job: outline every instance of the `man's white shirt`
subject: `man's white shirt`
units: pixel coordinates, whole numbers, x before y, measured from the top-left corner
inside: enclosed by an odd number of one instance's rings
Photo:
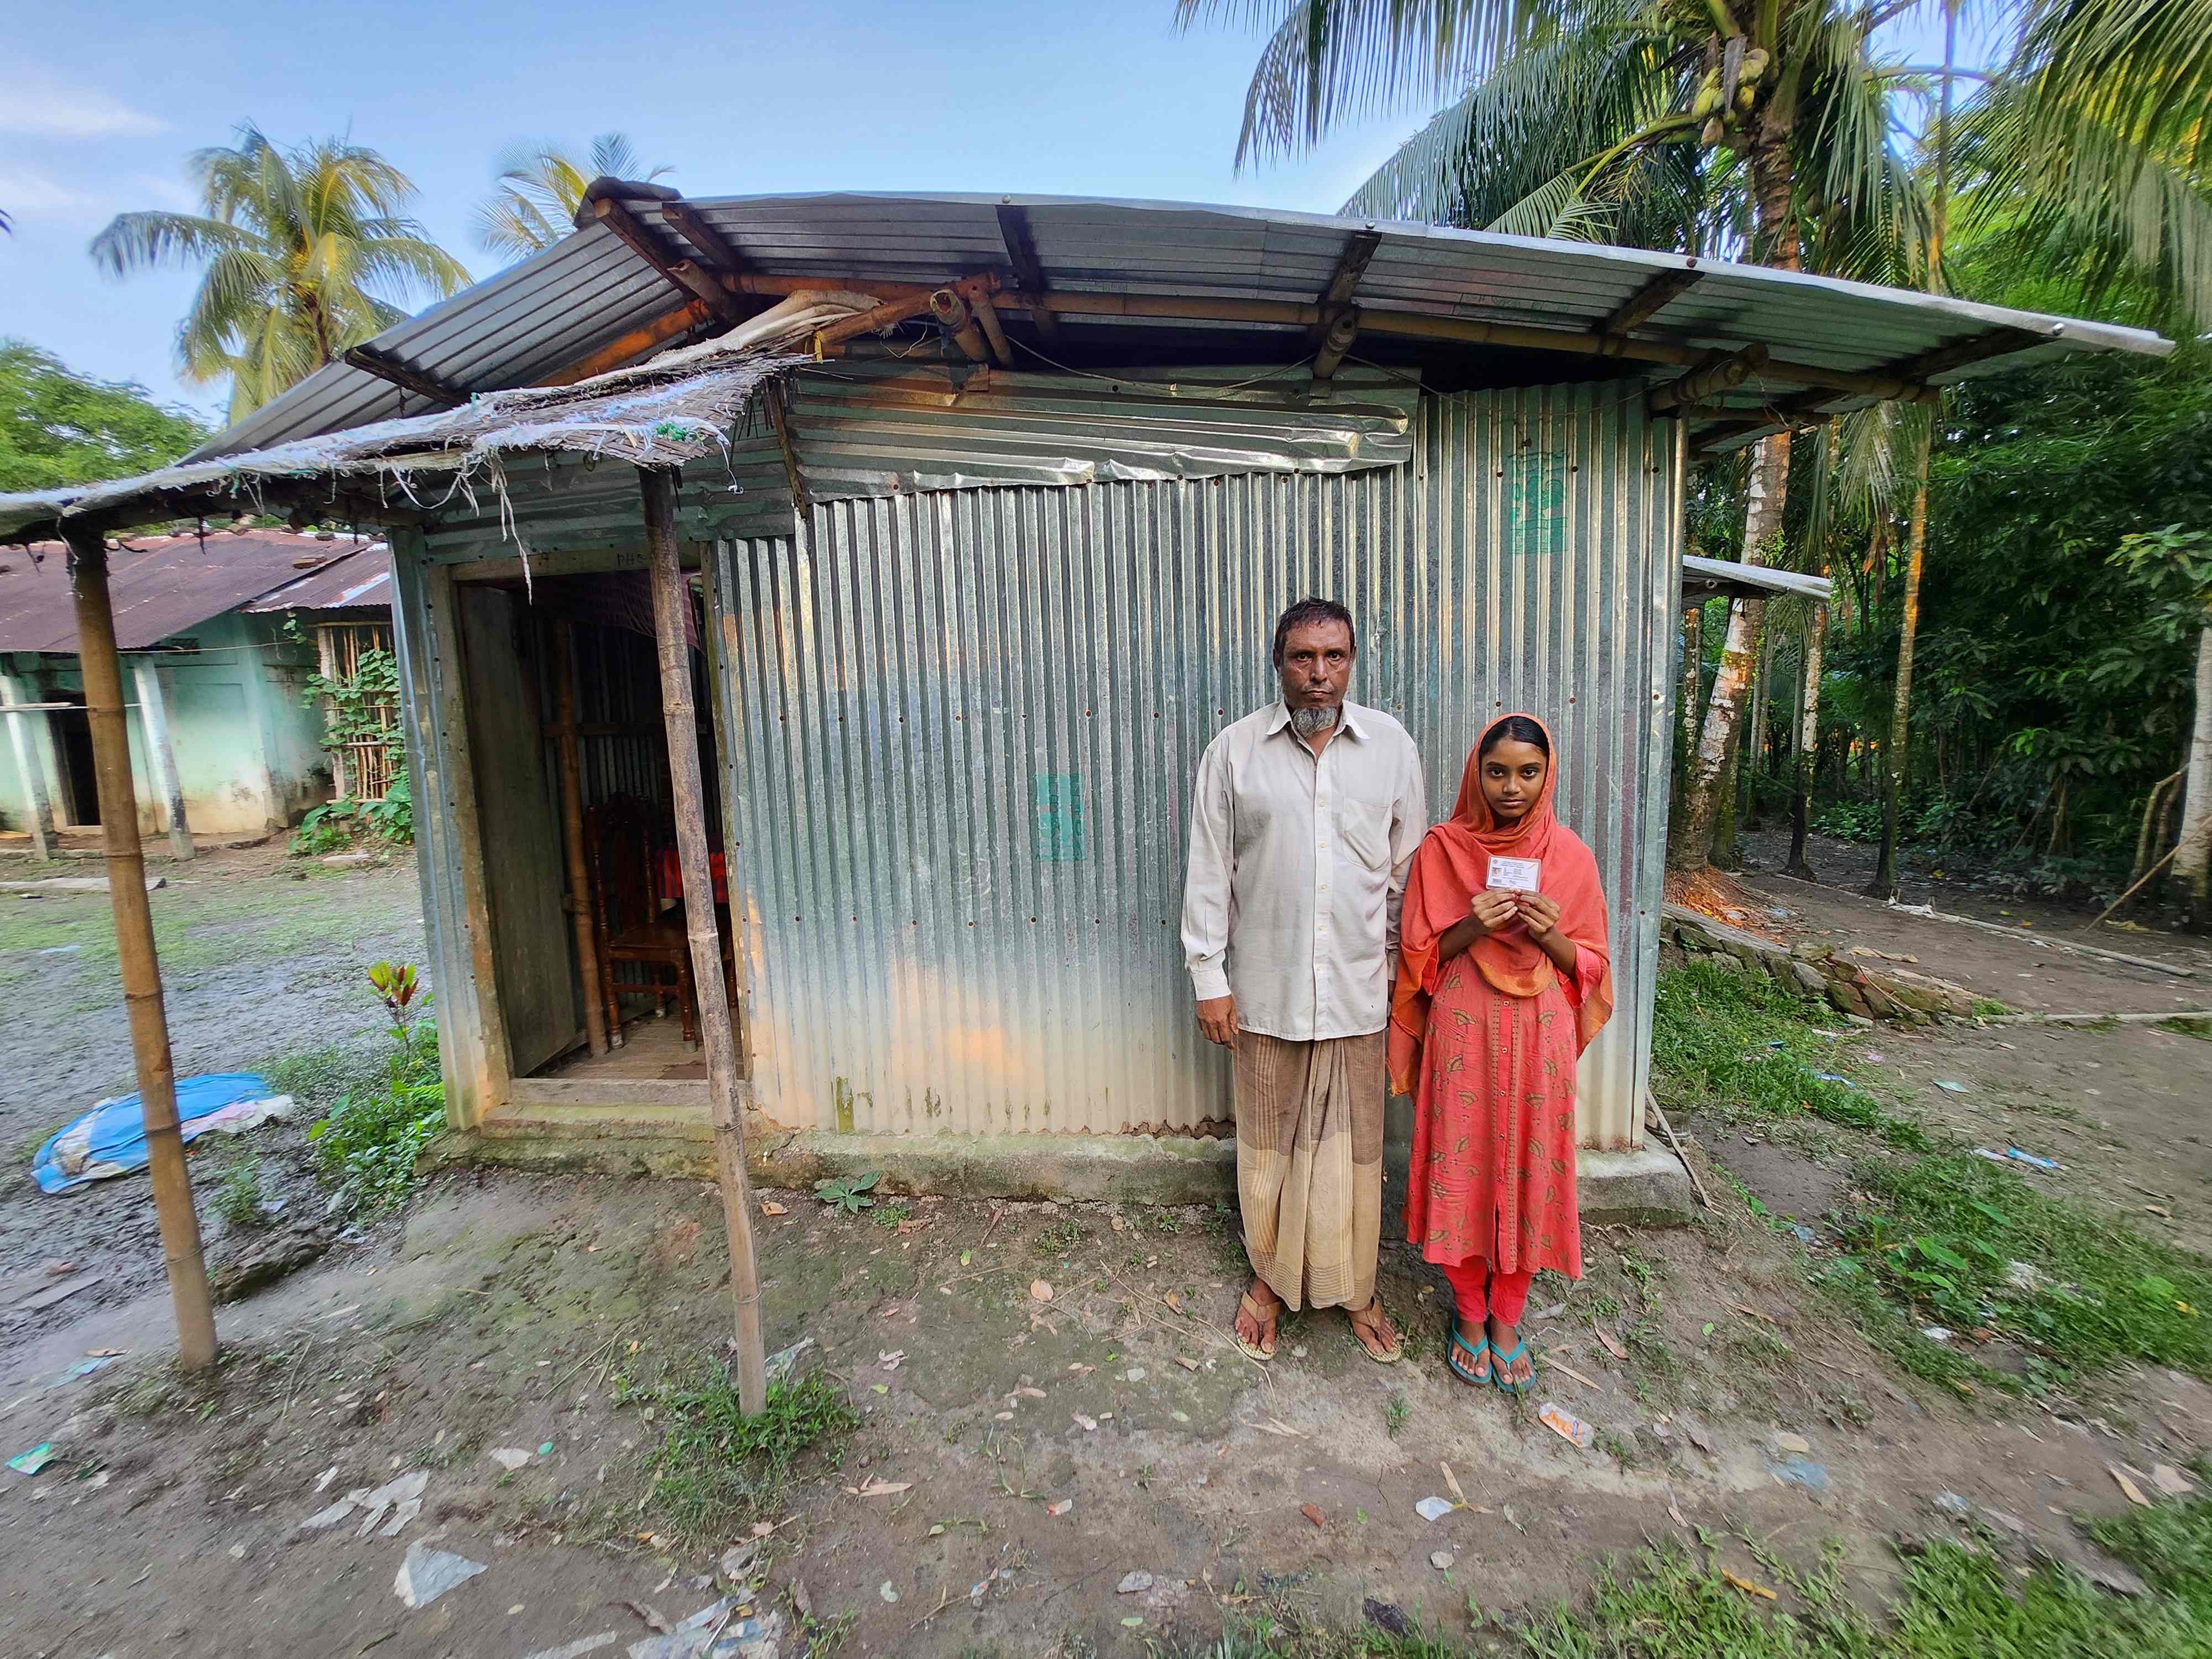
[[[1421,765],[1412,738],[1390,714],[1346,702],[1337,730],[1318,756],[1293,730],[1288,708],[1280,700],[1228,726],[1210,743],[1199,768],[1192,814],[1182,936],[1196,999],[1235,995],[1242,1029],[1292,1041],[1315,1041],[1371,1034],[1387,1025],[1389,987],[1397,956],[1401,900],[1412,859],[1428,828]]]

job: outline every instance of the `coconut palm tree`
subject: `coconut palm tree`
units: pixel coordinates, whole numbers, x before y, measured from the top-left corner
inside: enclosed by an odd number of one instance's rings
[[[240,128],[237,147],[203,149],[190,159],[205,212],[143,211],[118,215],[92,240],[94,263],[113,276],[159,266],[204,267],[202,281],[179,331],[179,362],[185,379],[203,383],[231,376],[230,419],[235,421],[406,315],[399,302],[418,290],[442,298],[468,283],[468,272],[402,212],[416,192],[410,179],[377,152],[338,138],[319,139],[283,151],[250,124]]]
[[[495,191],[476,208],[474,221],[479,245],[493,253],[520,259],[550,246],[573,231],[574,217],[588,185],[597,177],[650,180],[673,170],[661,166],[641,173],[635,149],[627,136],[615,131],[593,139],[586,162],[580,163],[571,155],[550,143],[517,145],[501,154]]]
[[[1356,192],[1343,210],[1366,216],[1431,219],[1516,234],[1587,236],[1881,280],[1911,279],[1926,242],[1924,196],[1893,139],[1893,100],[1928,89],[1925,70],[1884,58],[1875,47],[1876,12],[1838,0],[1294,0],[1283,9],[1248,90],[1239,163],[1316,143],[1335,122],[1403,96],[1457,95]],[[1754,598],[1731,604],[1726,638],[1672,836],[1671,861],[1702,866],[1711,850],[1757,653],[1764,605]],[[1778,556],[1789,484],[1791,434],[1785,430],[1760,441],[1747,488],[1742,556],[1756,563]],[[1236,0],[1180,0],[1183,20],[1243,9]]]

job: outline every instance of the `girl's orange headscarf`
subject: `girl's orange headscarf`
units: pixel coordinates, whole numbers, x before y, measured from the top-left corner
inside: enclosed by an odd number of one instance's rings
[[[1474,896],[1486,888],[1492,855],[1540,860],[1542,892],[1561,907],[1559,928],[1598,969],[1593,979],[1587,959],[1577,975],[1586,988],[1577,1012],[1577,1052],[1587,1047],[1610,1015],[1613,1000],[1605,902],[1595,857],[1582,839],[1557,821],[1553,807],[1559,760],[1549,731],[1537,721],[1553,753],[1539,798],[1516,823],[1498,823],[1480,787],[1481,744],[1504,720],[1534,717],[1506,715],[1492,723],[1467,759],[1452,817],[1429,831],[1414,858],[1403,897],[1400,962],[1389,1036],[1389,1066],[1392,1088],[1401,1095],[1415,1093],[1441,937],[1468,915]],[[1552,963],[1518,921],[1478,940],[1468,953],[1486,981],[1503,994],[1531,999],[1558,980]]]

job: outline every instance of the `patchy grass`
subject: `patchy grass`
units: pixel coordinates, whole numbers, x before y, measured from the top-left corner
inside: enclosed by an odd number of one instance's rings
[[[1627,1565],[1607,1569],[1588,1600],[1515,1624],[1485,1620],[1470,1597],[1478,1628],[1470,1642],[1433,1630],[1394,1637],[1370,1625],[1351,1633],[1319,1629],[1287,1607],[1233,1620],[1218,1639],[1194,1645],[1147,1644],[1152,1659],[1473,1659],[1480,1654],[1520,1659],[1987,1659],[1995,1655],[2032,1655],[2039,1659],[2200,1659],[2212,1650],[2212,1500],[2198,1499],[2132,1512],[2100,1523],[2092,1530],[2145,1576],[2153,1594],[2132,1600],[2106,1595],[2066,1568],[2045,1565],[2021,1577],[1989,1552],[1942,1541],[1905,1560],[1899,1594],[1878,1613],[1852,1600],[1838,1556],[1802,1575],[1757,1549],[1758,1565],[1735,1576],[1679,1547],[1648,1552]],[[1777,1593],[1771,1602],[1742,1587],[1755,1583]]]
[[[1700,965],[1661,975],[1653,1057],[1665,1100],[1729,1122],[1780,1122],[1815,1116],[1846,1133],[1835,1139],[1851,1160],[1849,1207],[1830,1215],[1838,1239],[1814,1250],[1813,1279],[1840,1299],[1861,1329],[1911,1374],[1966,1391],[1973,1384],[2037,1388],[2130,1361],[2167,1364],[2212,1376],[2212,1262],[2144,1236],[2124,1217],[2045,1194],[2027,1176],[1975,1157],[1966,1144],[1894,1115],[1870,1091],[1816,1076],[1847,1065],[1790,1000]],[[2008,1338],[2029,1353],[2024,1378],[1998,1372],[1972,1357],[1975,1334]],[[1931,1326],[1954,1333],[1942,1342],[1922,1334]],[[1748,1206],[1763,1218],[1766,1206],[1747,1194]]]
[[[659,1398],[671,1423],[651,1467],[650,1498],[665,1524],[690,1540],[707,1542],[727,1540],[736,1522],[766,1516],[779,1508],[787,1481],[801,1455],[825,1438],[830,1440],[833,1468],[843,1439],[859,1426],[859,1417],[833,1381],[819,1370],[795,1383],[770,1386],[764,1411],[754,1419],[743,1416],[735,1385],[725,1367],[715,1364],[699,1381],[665,1389]]]
[[[374,1085],[386,1075],[386,1051],[359,1043],[328,1043],[283,1054],[252,1065],[248,1068],[266,1079],[275,1092],[289,1094],[310,1112],[325,1112],[353,1091]]]
[[[1848,1062],[1850,1051],[1804,1021],[1802,1003],[1771,987],[1755,988],[1706,963],[1662,973],[1656,993],[1654,1035],[1655,1087],[1669,1106],[1695,1111],[1729,1123],[1766,1123],[1807,1116],[1875,1135],[1889,1145],[1916,1151],[1929,1151],[1935,1144],[1921,1125],[1890,1114],[1875,1097],[1850,1083],[1832,1081]]]

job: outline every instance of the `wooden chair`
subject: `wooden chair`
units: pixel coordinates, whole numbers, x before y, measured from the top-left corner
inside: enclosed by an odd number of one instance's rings
[[[616,795],[590,808],[585,815],[584,833],[604,1006],[610,1033],[620,1031],[619,992],[653,995],[665,1004],[672,996],[678,1004],[684,1042],[697,1042],[696,1000],[686,932],[680,917],[664,919],[654,877],[655,842],[662,818],[657,808],[635,796]],[[655,980],[644,986],[617,987],[614,968],[623,962],[674,973],[673,986]]]

